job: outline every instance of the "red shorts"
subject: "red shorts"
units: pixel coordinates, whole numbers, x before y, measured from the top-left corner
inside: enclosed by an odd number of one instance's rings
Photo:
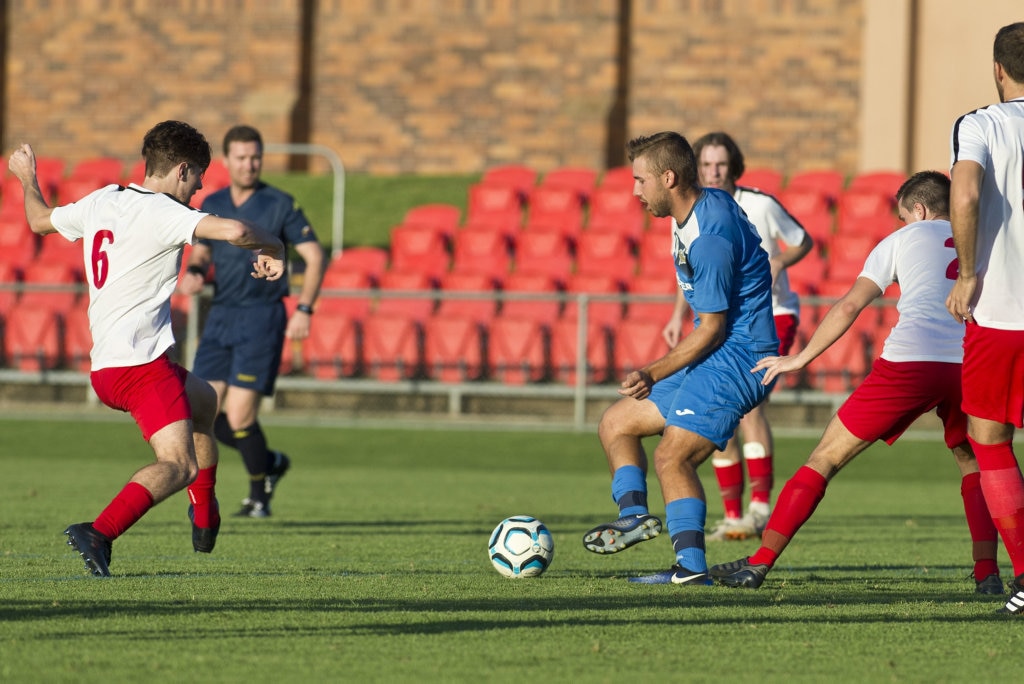
[[[946,445],[950,448],[963,444],[967,438],[967,418],[961,407],[961,364],[936,362],[892,362],[877,358],[869,374],[838,410],[837,415],[845,427],[855,436],[864,441],[873,442],[880,439],[891,445],[916,419],[934,408],[943,424]]]
[[[773,316],[778,338],[780,342],[778,354],[781,356],[787,355],[795,340],[798,326],[798,317],[793,314],[782,314]]]
[[[165,354],[153,361],[139,366],[107,368],[92,372],[90,377],[93,388],[100,400],[109,407],[130,413],[134,418],[147,442],[155,432],[174,422],[191,419],[192,414],[186,391],[185,382],[188,373],[186,369],[170,361]]]
[[[1024,331],[987,328],[968,322],[965,330],[962,380],[963,390],[963,410],[969,415],[1003,424],[1010,424],[1019,428],[1024,427]]]

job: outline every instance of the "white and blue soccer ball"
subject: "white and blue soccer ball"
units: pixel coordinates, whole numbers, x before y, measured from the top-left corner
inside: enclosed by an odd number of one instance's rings
[[[553,559],[554,549],[553,537],[545,525],[539,520],[530,516],[520,515],[507,518],[499,523],[492,533],[488,545],[488,551],[491,562],[499,574],[509,578],[534,577],[541,575],[548,567]]]

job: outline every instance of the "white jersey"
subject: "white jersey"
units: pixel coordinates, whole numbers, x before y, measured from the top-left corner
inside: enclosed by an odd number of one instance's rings
[[[1024,330],[1024,200],[1024,98],[975,110],[958,119],[952,130],[952,164],[961,161],[974,161],[984,168],[984,177],[980,193],[976,255],[978,285],[972,303],[972,313],[976,322],[985,327],[1012,330]]]
[[[870,253],[859,276],[870,279],[883,291],[894,282],[899,282],[901,294],[897,303],[898,321],[885,341],[881,357],[891,362],[924,361],[961,363],[963,355],[962,342],[965,327],[950,316],[944,304],[956,278],[957,266],[950,222],[945,220],[928,220],[909,224],[883,239]]]
[[[785,245],[792,247],[802,244],[807,234],[799,222],[787,212],[774,197],[754,189],[738,186],[733,196],[756,228],[761,238],[761,245],[771,258],[777,256],[781,251],[778,243],[780,239]],[[790,314],[799,315],[799,300],[797,295],[791,290],[786,270],[782,269],[776,278],[772,291],[773,314],[777,315]]]
[[[168,195],[155,193],[133,184],[128,188],[109,185],[72,204],[53,208],[50,221],[60,234],[72,241],[82,239],[84,263],[90,296],[88,313],[93,341],[91,356],[91,370],[142,365],[156,359],[174,344],[171,322],[170,299],[176,285],[184,245],[192,242],[196,225],[206,214],[189,208]]]

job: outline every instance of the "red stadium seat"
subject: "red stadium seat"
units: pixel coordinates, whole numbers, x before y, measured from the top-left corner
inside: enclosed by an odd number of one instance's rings
[[[101,187],[111,184],[120,184],[124,171],[124,164],[119,158],[101,156],[83,159],[73,165],[68,175],[69,179],[87,179]]]
[[[339,316],[344,316],[359,321],[364,320],[369,314],[372,308],[372,288],[368,274],[357,271],[329,270],[325,272],[321,287],[320,295],[314,308],[320,318],[319,314]],[[331,291],[361,291],[361,294],[335,294]]]
[[[808,295],[817,293],[822,285],[827,279],[827,262],[821,255],[820,249],[816,246],[798,262],[785,270],[791,288],[795,293]]]
[[[567,280],[565,290],[569,295],[610,295],[623,293],[622,281],[612,275],[596,273],[576,273]],[[606,326],[615,326],[622,320],[624,305],[621,301],[590,299],[587,304],[587,321]],[[578,317],[579,308],[576,297],[570,297],[566,303],[562,316],[563,319],[574,320]]]
[[[500,309],[499,318],[519,318],[535,321],[547,326],[559,318],[562,307],[561,300],[550,296],[560,294],[560,284],[550,275],[539,273],[520,273],[514,272],[506,278],[503,289],[504,293],[513,297],[504,299]],[[532,299],[521,296],[529,294],[535,295]],[[517,299],[514,295],[521,295]]]
[[[36,157],[36,171],[40,189],[48,203],[55,200],[58,188],[65,175],[66,165],[64,159],[57,157]]]
[[[466,228],[455,233],[453,240],[453,257],[451,270],[457,273],[487,275],[500,281],[509,272],[512,261],[510,245],[507,236],[499,232],[483,228]]]
[[[576,274],[610,276],[618,280],[621,286],[631,280],[637,270],[637,261],[630,238],[619,232],[597,233],[587,231],[579,236],[576,248]]]
[[[332,379],[356,376],[362,371],[363,364],[360,352],[362,346],[360,322],[356,318],[339,313],[318,309],[315,324],[310,326],[310,333],[302,345],[302,354],[305,365],[309,373],[318,379]]]
[[[407,210],[402,221],[402,225],[426,226],[435,228],[450,237],[458,227],[461,220],[461,209],[455,205],[440,203],[431,203],[413,207]]]
[[[395,271],[422,273],[435,282],[449,269],[450,259],[445,235],[431,226],[410,226],[400,225],[391,230],[390,270]]]
[[[873,236],[853,234],[849,235],[839,234],[834,237],[830,245],[827,261],[828,267],[828,281],[844,285],[849,288],[863,269],[864,262],[867,256],[877,243]]]
[[[572,188],[556,186],[548,186],[542,185],[533,190],[527,210],[527,223],[557,222],[571,226],[582,226],[583,220],[583,203],[579,192]]]
[[[591,195],[590,209],[585,230],[593,232],[616,232],[627,236],[632,242],[638,243],[646,228],[646,214],[638,199],[630,193],[622,190],[600,188]]]
[[[519,196],[522,202],[527,201],[537,181],[538,174],[536,170],[524,165],[516,164],[507,164],[489,168],[482,174],[481,183],[486,185],[493,186],[507,187],[513,189]]]
[[[57,262],[51,263],[36,260],[23,269],[23,281],[26,285],[53,286],[59,289],[25,290],[19,301],[21,305],[63,313],[69,311],[76,306],[80,294],[77,289],[81,284],[77,271],[69,265]],[[49,235],[48,240],[63,240],[61,236]]]
[[[574,258],[569,245],[563,235],[558,232],[538,232],[528,231],[519,235],[515,243],[513,273],[543,274],[556,279],[561,283],[567,279],[573,270]]]
[[[451,272],[441,280],[441,293],[449,296],[440,297],[435,317],[443,316],[468,318],[479,323],[487,323],[497,314],[498,306],[494,277],[483,274]],[[457,293],[477,295],[477,297],[458,297]],[[490,295],[486,298],[480,298],[479,295]]]
[[[54,310],[33,304],[18,303],[4,314],[4,348],[7,358],[7,365],[22,371],[35,371],[55,369],[62,364],[60,324],[60,315]]]
[[[674,311],[675,302],[679,292],[678,283],[673,274],[648,274],[635,276],[629,283],[629,294],[648,297],[655,296],[663,297],[663,301],[629,301],[625,316],[626,327],[637,321],[656,321],[663,327],[670,319]]]
[[[382,381],[394,381],[421,377],[423,372],[422,353],[422,329],[419,323],[400,313],[378,311],[367,318],[363,325],[363,342],[365,370],[369,377]]]
[[[552,170],[543,176],[540,183],[540,187],[557,187],[568,188],[575,191],[585,204],[595,188],[598,174],[596,170],[583,167],[561,167]]]
[[[487,350],[488,376],[502,383],[517,385],[545,380],[548,374],[547,339],[547,328],[535,320],[499,316],[489,324],[487,339]]]
[[[768,168],[747,168],[743,174],[736,182],[739,186],[754,188],[773,196],[777,195],[783,186],[783,174],[776,170]]]
[[[827,248],[828,244],[835,233],[834,229],[835,219],[833,212],[827,209],[822,211],[806,213],[801,216],[793,215],[813,239],[817,247],[823,249]]]
[[[843,174],[837,171],[827,170],[810,170],[796,173],[791,176],[785,189],[813,189],[823,193],[830,203],[834,205],[845,184],[845,179]]]
[[[633,174],[632,166],[628,165],[609,168],[604,172],[598,185],[598,188],[605,189],[611,189],[622,192],[632,193],[635,181]]]
[[[431,316],[435,307],[434,281],[424,274],[417,272],[403,272],[391,270],[383,274],[378,292],[380,296],[375,310],[376,314],[389,313],[404,317],[421,323]],[[402,295],[399,291],[409,293]]]
[[[783,189],[777,197],[779,201],[786,210],[799,221],[803,221],[805,217],[831,213],[834,200],[827,195],[821,189],[813,187],[795,187],[791,185]]]
[[[859,331],[849,330],[808,366],[808,381],[814,389],[832,393],[844,393],[852,391],[862,382],[869,369],[866,340]]]
[[[440,312],[426,321],[424,329],[424,363],[427,377],[443,382],[463,382],[479,379],[484,371],[484,339],[480,322],[471,316],[450,316]]]
[[[895,201],[895,196],[900,187],[907,178],[906,174],[898,171],[879,170],[857,173],[851,178],[848,189],[866,189],[875,190]]]
[[[89,323],[87,309],[82,306],[71,310],[63,315],[63,338],[64,364],[68,369],[86,373],[90,371],[91,365],[90,356],[92,345],[92,340]]]
[[[895,217],[895,201],[893,196],[871,188],[851,188],[846,190],[840,195],[837,208],[837,218],[838,232],[843,232],[847,221],[868,217],[889,216]]]
[[[667,318],[663,321],[651,319],[632,319],[626,324],[615,328],[612,333],[612,366],[611,379],[620,379],[630,372],[640,368],[668,352],[668,347],[662,336],[662,331]]]
[[[344,247],[340,254],[330,260],[327,266],[327,271],[356,272],[367,275],[372,286],[376,286],[388,266],[389,258],[388,250],[380,247],[368,246]]]
[[[6,311],[13,307],[19,296],[18,287],[20,287],[20,274],[14,265],[6,262],[0,261],[0,315]]]
[[[77,280],[84,280],[83,244],[82,240],[71,242],[59,235],[49,235],[40,241],[40,248],[35,258],[37,262],[52,264],[61,264],[69,267],[74,271]]]
[[[550,347],[550,363],[553,380],[574,386],[577,382],[579,362],[582,360],[585,365],[585,379],[587,384],[596,384],[606,382],[609,378],[610,364],[608,327],[596,321],[588,322],[584,335],[585,347],[580,360],[578,320],[564,319],[555,323],[551,330]]]
[[[522,197],[515,188],[502,185],[490,185],[483,183],[477,183],[470,186],[468,192],[467,223],[485,219],[492,221],[499,221],[518,226],[522,223],[523,204]]]
[[[95,177],[69,177],[61,180],[58,186],[56,199],[57,203],[62,205],[76,202],[98,189],[106,186]]]
[[[647,230],[643,235],[637,247],[638,257],[638,273],[645,275],[663,275],[669,278],[675,279],[675,271],[671,252],[672,238],[669,233],[651,230]]]

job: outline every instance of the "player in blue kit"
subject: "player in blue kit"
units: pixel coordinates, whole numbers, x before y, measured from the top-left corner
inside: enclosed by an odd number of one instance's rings
[[[304,213],[290,195],[261,181],[263,142],[257,129],[245,125],[232,127],[225,136],[222,149],[231,180],[229,187],[211,194],[203,203],[203,211],[222,217],[244,219],[261,226],[296,251],[305,263],[305,274],[295,313],[288,319],[283,300],[291,291],[286,278],[267,286],[250,278],[252,253],[218,241],[199,241],[193,249],[179,290],[190,295],[200,291],[212,264],[215,292],[196,355],[193,372],[211,383],[218,395],[219,409],[214,428],[218,441],[239,450],[250,478],[250,490],[236,516],[264,518],[270,515],[270,500],[275,486],[291,464],[286,454],[269,449],[258,416],[262,396],[272,396],[279,369],[285,338],[301,340],[308,336],[314,303],[323,277],[323,250]],[[262,330],[263,335],[245,335],[246,330]]]
[[[631,140],[628,146],[635,181],[634,193],[653,216],[675,218],[671,244],[679,286],[695,315],[695,329],[664,356],[627,375],[618,391],[622,398],[605,411],[598,432],[612,473],[612,496],[619,508],[618,520],[595,527],[584,535],[583,546],[594,553],[614,553],[659,534],[663,523],[648,511],[646,479],[648,461],[641,438],[662,434],[652,458],[666,504],[667,525],[677,562],[669,570],[629,580],[643,583],[710,584],[704,541],[707,502],[695,469],[715,451],[724,448],[742,416],[764,400],[770,388],[760,384],[764,374],[749,371],[762,358],[775,354],[779,344],[773,319],[770,264],[757,232],[728,192],[699,186],[694,152],[684,137],[671,131]]]

